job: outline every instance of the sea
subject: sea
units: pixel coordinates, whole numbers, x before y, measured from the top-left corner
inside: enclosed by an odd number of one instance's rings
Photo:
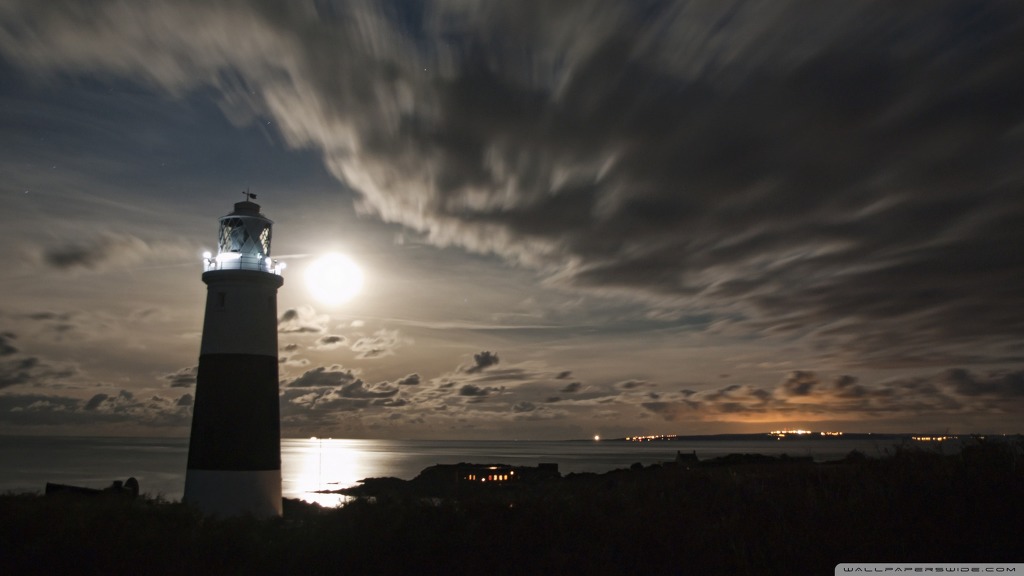
[[[673,460],[677,452],[694,453],[701,460],[739,453],[812,457],[815,461],[839,460],[855,449],[870,457],[880,457],[892,452],[900,441],[892,437],[864,438],[786,438],[781,441],[767,435],[745,435],[741,437],[690,437],[668,441],[633,442],[622,440],[519,441],[334,439],[322,438],[284,438],[281,442],[283,496],[326,506],[337,506],[349,501],[347,496],[320,492],[358,485],[361,479],[376,477],[414,478],[422,469],[437,464],[471,463],[534,466],[540,463],[556,463],[562,474],[589,472],[601,473],[637,464],[648,465]],[[56,437],[32,437],[0,436],[0,493],[43,493],[47,482],[98,488],[110,486],[113,481],[136,477],[142,493],[172,501],[180,500],[183,494],[188,448],[188,438]],[[938,444],[931,449],[949,449]]]

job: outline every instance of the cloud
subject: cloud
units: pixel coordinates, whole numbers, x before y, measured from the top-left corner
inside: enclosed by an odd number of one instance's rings
[[[561,392],[566,393],[573,393],[577,392],[582,388],[582,384],[579,382],[571,382],[561,389]]]
[[[781,389],[783,393],[789,396],[808,396],[819,383],[817,378],[813,373],[804,371],[794,371],[789,373],[781,385]]]
[[[198,370],[198,366],[193,366],[191,367],[183,368],[174,373],[166,375],[162,378],[169,381],[171,387],[193,387],[196,383]]]
[[[931,375],[887,379],[871,384],[862,384],[853,376],[843,374],[827,381],[811,371],[792,371],[775,388],[763,388],[742,384],[734,384],[716,389],[666,394],[640,404],[644,409],[671,421],[690,419],[729,421],[845,420],[850,421],[878,418],[898,414],[904,419],[925,415],[960,415],[966,410],[980,414],[999,414],[1024,407],[1024,371],[1000,371],[982,375],[958,367]]]
[[[95,395],[84,405],[83,409],[88,411],[91,410],[96,410],[102,403],[106,401],[110,398],[108,394],[100,393]]]
[[[74,268],[95,269],[118,260],[126,264],[131,264],[142,259],[150,250],[148,245],[140,239],[130,236],[118,236],[109,234],[96,237],[88,241],[71,243],[45,250],[43,254],[44,261],[51,266],[58,269],[70,269]]]
[[[0,361],[0,389],[10,387],[22,385],[40,386],[57,382],[71,378],[78,375],[78,370],[73,366],[65,363],[51,362],[36,356],[23,356]]]
[[[392,330],[382,329],[373,333],[372,336],[357,338],[351,345],[351,350],[358,353],[357,359],[373,359],[393,355],[396,349],[409,342],[409,339],[402,337],[398,330]]]
[[[318,350],[329,350],[338,348],[343,346],[347,343],[347,339],[343,336],[335,335],[326,335],[317,339],[316,344],[314,348]]]
[[[345,385],[356,382],[360,382],[351,370],[341,370],[340,366],[325,367],[321,366],[310,370],[285,385],[289,388],[306,388],[335,387]]]
[[[9,342],[17,337],[14,334],[9,332],[0,333],[0,356],[5,356],[14,354],[19,351]]]
[[[500,362],[498,355],[489,351],[484,351],[474,355],[474,365],[465,369],[465,372],[471,374],[480,372],[492,366],[496,365]]]
[[[73,2],[10,2],[0,34],[0,54],[30,74],[104,74],[139,79],[176,96],[201,89],[217,94],[225,114],[239,125],[270,117],[288,146],[319,150],[327,168],[359,194],[359,211],[406,227],[436,246],[459,246],[537,269],[554,285],[637,299],[668,319],[691,309],[736,318],[733,328],[746,334],[807,335],[821,330],[823,354],[848,364],[932,366],[946,358],[971,356],[979,365],[1021,345],[1024,293],[1015,289],[1024,261],[1014,246],[1024,245],[1020,127],[1024,121],[1024,55],[1017,48],[1024,14],[1015,3],[944,0],[913,6],[883,2],[793,1],[607,3],[582,1],[555,5],[538,1],[476,3],[441,0],[426,4],[363,2],[287,6],[247,3],[98,3],[85,13]],[[139,239],[113,236],[49,249],[45,261],[62,268],[93,268],[146,253]],[[384,349],[368,348],[365,357],[385,355]]]
[[[83,329],[83,324],[89,324],[81,319],[81,313],[77,314],[65,312],[40,311],[23,315],[22,317],[30,320],[35,324],[54,334],[59,338],[70,332]]]
[[[526,401],[515,403],[512,407],[513,412],[518,413],[526,413],[536,411],[537,407],[534,403]]]
[[[65,397],[36,394],[2,394],[0,398],[0,421],[26,425],[37,424],[51,424],[65,421],[75,417],[75,413],[79,411],[81,406],[81,400]]]
[[[385,382],[372,386],[368,386],[361,380],[357,380],[341,387],[336,393],[343,398],[375,399],[392,397],[398,393],[398,389]]]
[[[187,257],[188,252],[187,248],[167,243],[150,243],[132,235],[107,232],[88,238],[76,239],[57,246],[51,246],[42,251],[42,260],[46,265],[59,270],[77,270],[100,271],[112,268],[122,268],[158,258],[161,262]]]
[[[85,400],[63,396],[34,394],[10,394],[0,395],[0,423],[22,426],[84,425],[108,423],[134,424],[149,427],[186,427],[191,416],[191,396],[187,394],[179,398],[171,398],[155,395],[140,398],[125,389],[112,394],[98,393]]]
[[[308,386],[285,385],[282,394],[282,418],[286,428],[312,431],[325,428],[353,430],[360,426],[372,428],[400,424],[442,430],[481,426],[492,428],[501,424],[513,425],[524,422],[541,421],[556,422],[587,411],[600,400],[613,401],[620,392],[610,386],[584,394],[576,393],[569,401],[551,397],[551,390],[567,386],[566,382],[558,377],[564,370],[549,368],[541,362],[533,361],[511,364],[504,368],[495,368],[497,354],[490,352],[477,353],[475,365],[490,364],[487,368],[472,372],[463,364],[448,372],[426,380],[417,371],[400,378],[371,385],[352,374],[347,382],[334,384],[342,368],[315,369],[302,376],[300,381]],[[557,410],[550,405],[562,401]]]
[[[325,315],[318,315],[314,309],[307,306],[286,310],[281,316],[278,321],[278,332],[286,334],[293,333],[321,333],[325,331],[329,317]]]
[[[482,397],[487,396],[495,392],[499,392],[501,389],[497,387],[482,387],[472,384],[465,384],[460,388],[458,393],[460,396],[475,397]]]
[[[416,373],[412,373],[400,379],[396,383],[399,385],[408,385],[410,386],[415,385],[419,385],[421,381],[420,375]]]
[[[282,396],[282,421],[287,426],[327,426],[339,424],[342,414],[364,413],[370,416],[386,411],[399,409],[409,404],[408,400],[400,397],[398,388],[386,382],[368,385],[359,378],[339,386],[310,388],[286,388]]]
[[[990,396],[998,398],[1024,398],[1024,370],[1012,371],[998,371],[983,375],[976,375],[963,368],[946,370],[938,378],[939,383],[946,388],[950,388],[957,394],[970,397],[983,396]]]

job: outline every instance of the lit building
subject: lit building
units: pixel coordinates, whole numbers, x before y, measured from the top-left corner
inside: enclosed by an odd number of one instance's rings
[[[283,283],[280,273],[283,266],[270,258],[272,221],[263,216],[247,194],[246,200],[235,204],[233,212],[220,218],[218,255],[204,254],[203,282],[208,285],[183,501],[210,515],[227,516],[250,514],[257,517],[281,516],[282,512],[280,457],[280,414],[278,388],[277,323],[276,293]]]

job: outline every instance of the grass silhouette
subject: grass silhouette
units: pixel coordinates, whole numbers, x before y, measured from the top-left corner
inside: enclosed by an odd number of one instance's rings
[[[829,574],[838,562],[1022,562],[1020,518],[1024,517],[1024,444],[1019,438],[1006,442],[976,442],[952,456],[899,447],[886,457],[872,460],[855,452],[840,462],[817,464],[803,460],[735,458],[689,466],[641,466],[599,474],[571,474],[559,480],[463,491],[454,496],[432,499],[414,491],[393,490],[331,510],[287,499],[283,519],[206,518],[180,503],[159,500],[14,494],[0,495],[0,574],[400,574],[419,573],[470,574]]]

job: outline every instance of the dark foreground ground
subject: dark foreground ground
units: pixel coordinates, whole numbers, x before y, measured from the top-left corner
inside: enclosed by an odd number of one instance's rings
[[[1024,446],[1018,438],[1010,443],[979,443],[952,457],[903,449],[884,459],[865,459],[855,454],[840,463],[819,464],[791,459],[739,460],[713,465],[635,468],[602,474],[575,475],[516,488],[462,491],[455,497],[426,499],[399,491],[330,511],[287,500],[283,520],[205,519],[181,504],[143,499],[22,495],[0,495],[0,574],[644,574],[831,574],[838,562],[1024,562]]]

